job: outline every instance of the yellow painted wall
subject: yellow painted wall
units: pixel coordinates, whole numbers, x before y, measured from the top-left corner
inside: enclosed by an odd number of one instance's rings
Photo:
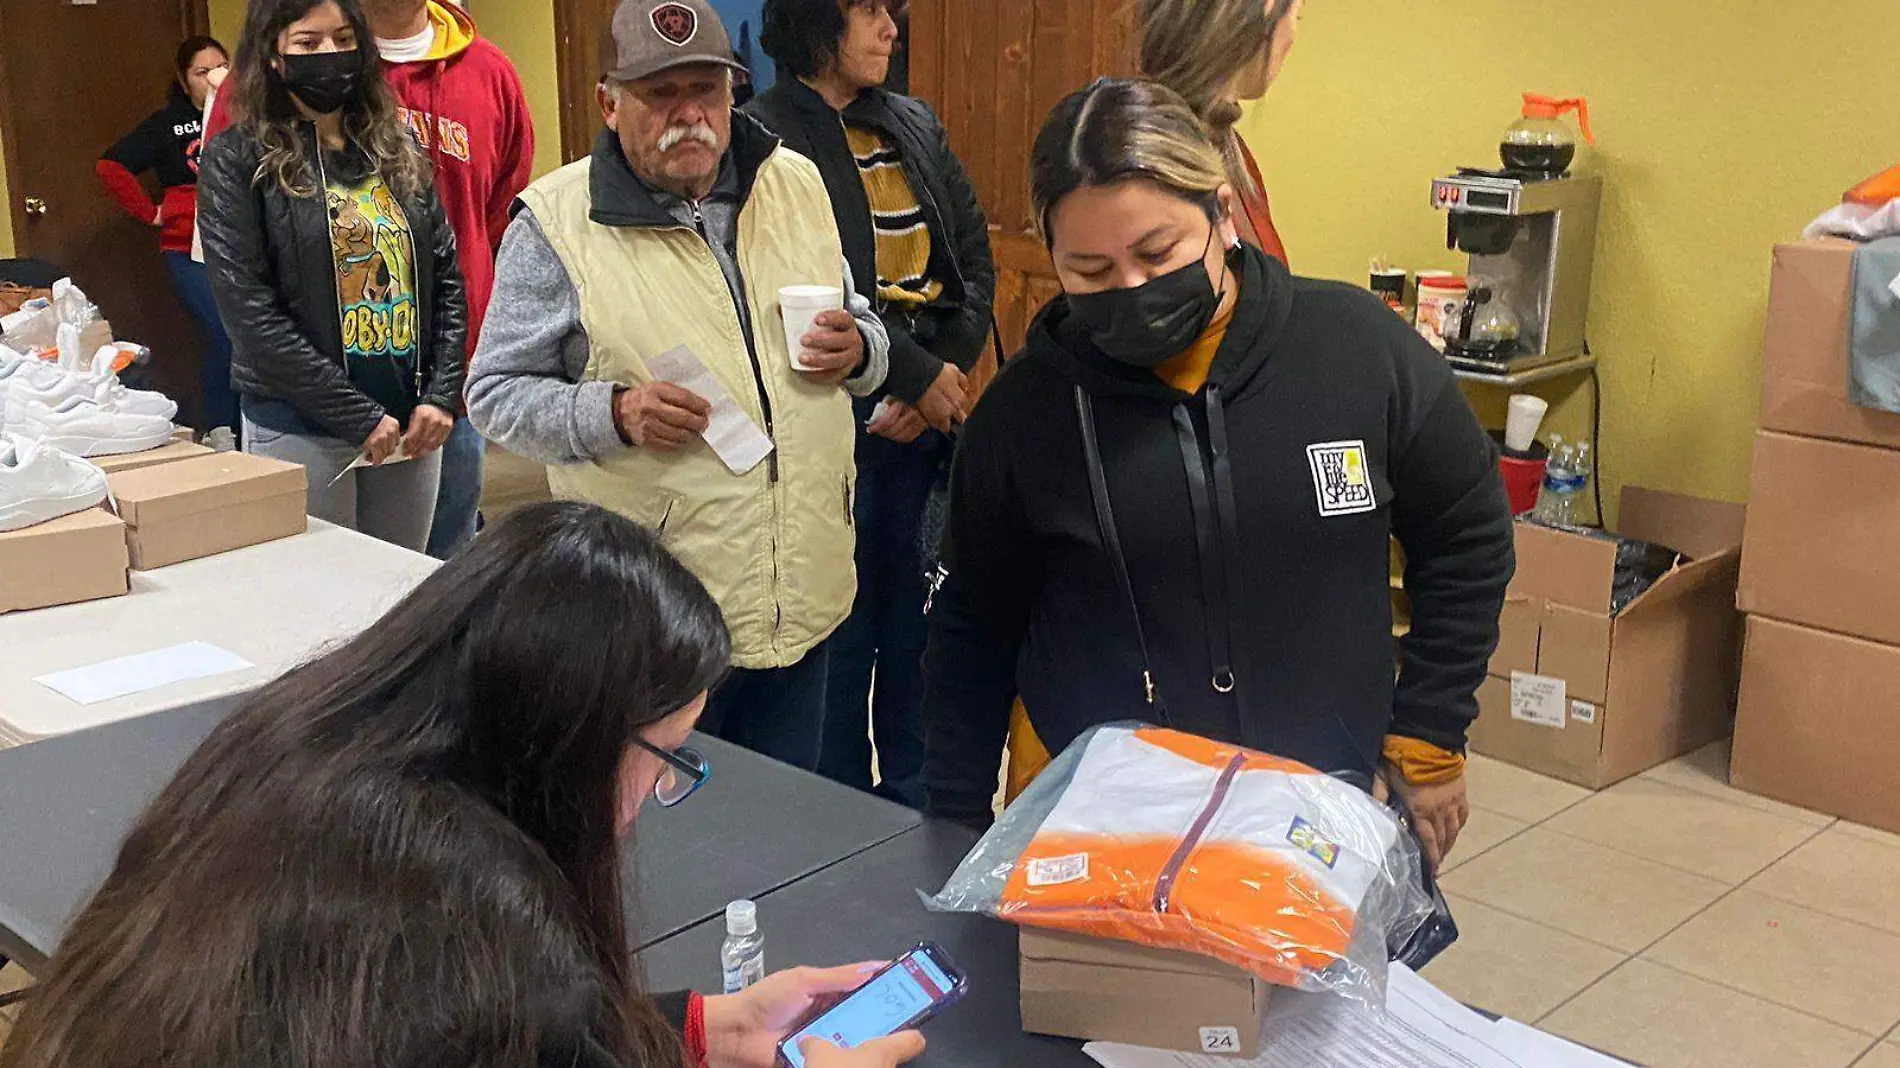
[[[507,53],[519,72],[535,124],[537,141],[535,173],[537,177],[560,165],[558,88],[555,78],[555,41],[552,4],[546,0],[475,0],[469,7],[480,32]],[[210,0],[213,33],[234,48],[239,40],[246,4],[245,0]]]
[[[1469,0],[1427,20],[1423,8],[1390,0],[1308,3],[1300,42],[1272,95],[1251,109],[1242,129],[1259,157],[1295,267],[1302,273],[1365,282],[1368,260],[1383,252],[1406,268],[1459,268],[1464,258],[1444,250],[1444,216],[1428,207],[1429,179],[1461,164],[1495,167],[1497,138],[1518,113],[1521,91],[1589,96],[1599,147],[1580,166],[1605,175],[1606,191],[1589,328],[1605,382],[1603,441],[1610,490],[1631,483],[1739,500],[1747,495],[1770,253],[1858,180],[1900,161],[1900,110],[1891,105],[1893,57],[1900,54],[1900,23],[1891,0],[1847,0],[1820,6],[1773,0],[1726,0],[1711,4],[1633,0],[1534,4],[1519,0]],[[1587,433],[1588,381],[1539,391],[1558,403],[1557,430]],[[1490,425],[1502,425],[1502,402],[1473,395]]]
[[[12,203],[4,166],[0,163],[0,258],[12,258],[16,253],[12,223]],[[0,160],[4,160],[4,145],[0,142]]]

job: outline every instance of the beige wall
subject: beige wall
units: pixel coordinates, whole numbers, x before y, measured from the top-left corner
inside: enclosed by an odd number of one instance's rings
[[[1356,2],[1308,4],[1299,45],[1271,96],[1250,111],[1242,129],[1260,158],[1296,270],[1366,284],[1367,262],[1382,253],[1410,269],[1461,265],[1444,247],[1445,217],[1428,206],[1429,179],[1461,164],[1496,166],[1496,144],[1525,90],[1589,97],[1599,146],[1583,165],[1605,176],[1606,191],[1589,328],[1605,384],[1603,433],[1610,484],[1634,483],[1731,499],[1745,498],[1758,411],[1759,359],[1772,245],[1790,239],[1856,181],[1900,161],[1900,112],[1878,86],[1900,48],[1892,0],[1848,0],[1823,6],[1749,0],[1710,5],[1640,0],[1528,4],[1523,0],[1469,0],[1452,23],[1430,23],[1405,4]],[[1588,384],[1566,383],[1542,392],[1560,404],[1564,432],[1587,433]],[[1475,397],[1496,426],[1503,422],[1498,397]]]
[[[12,203],[4,166],[4,143],[0,141],[0,258],[12,258],[16,253],[12,222]]]

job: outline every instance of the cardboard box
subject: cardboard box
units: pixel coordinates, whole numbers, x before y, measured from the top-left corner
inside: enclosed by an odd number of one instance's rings
[[[1262,1020],[1273,988],[1263,980],[1230,965],[1186,952],[1161,950],[1059,932],[1025,928],[1021,932],[1020,1004],[1023,1029],[1027,1032],[1191,1052],[1212,1052],[1250,1059],[1259,1052]]]
[[[109,475],[117,472],[134,470],[159,464],[213,454],[213,450],[204,446],[175,440],[163,446],[141,452],[91,458],[91,462]]]
[[[1760,617],[1750,618],[1730,779],[1737,787],[1806,808],[1900,833],[1900,777],[1892,772],[1900,754],[1900,648]]]
[[[1741,622],[1734,603],[1745,509],[1741,506],[1630,487],[1622,497],[1622,534],[1681,550],[1686,559],[1615,616],[1610,614],[1617,546],[1611,542],[1519,522],[1516,531],[1518,566],[1500,622],[1502,639],[1479,697],[1480,715],[1470,734],[1472,749],[1513,764],[1597,790],[1727,736],[1736,691]]]
[[[1900,644],[1900,452],[1766,432],[1758,434],[1739,602],[1744,611],[1891,644]]]
[[[80,602],[124,595],[129,591],[127,572],[128,560],[125,523],[103,509],[94,508],[20,530],[0,533],[0,613]]]
[[[1798,435],[1900,448],[1900,415],[1859,407],[1848,399],[1853,257],[1859,244],[1843,239],[1785,244],[1775,249],[1768,320],[1763,349],[1762,428]]]
[[[243,453],[222,453],[197,457],[110,475],[109,482],[126,526],[132,569],[149,570],[298,534],[307,530],[305,470],[301,466]]]
[[[196,441],[196,433],[191,427],[181,426],[174,426],[172,436],[173,442],[185,442],[189,443]]]

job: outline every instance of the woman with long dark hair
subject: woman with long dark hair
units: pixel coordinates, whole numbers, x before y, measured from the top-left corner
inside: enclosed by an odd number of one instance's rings
[[[233,76],[220,93],[232,95],[234,123],[207,147],[200,184],[202,239],[219,309],[233,343],[233,380],[241,399],[245,450],[302,464],[309,469],[308,511],[321,518],[421,552],[427,544],[439,485],[440,449],[460,411],[467,312],[453,233],[433,188],[429,163],[414,142],[380,73],[373,36],[355,0],[256,0],[250,6]]]
[[[237,402],[230,383],[230,345],[217,311],[204,267],[190,256],[197,212],[197,184],[203,144],[202,114],[215,77],[229,66],[225,46],[209,36],[193,36],[182,41],[175,53],[175,74],[164,105],[101,155],[96,171],[110,196],[137,222],[159,229],[161,252],[181,303],[204,330],[206,345],[202,355],[203,406],[197,429],[213,443],[230,447],[238,421]],[[160,199],[154,203],[138,176],[152,172],[162,190]]]
[[[678,805],[707,777],[705,761],[683,746],[728,659],[729,636],[705,588],[637,524],[591,505],[549,502],[501,521],[354,641],[266,686],[212,733],[133,826],[111,875],[75,921],[0,1056],[4,1068],[187,1066],[195,1068],[418,1068],[425,1066],[684,1068],[687,1063],[768,1068],[775,1045],[819,998],[860,985],[864,968],[783,972],[734,997],[645,998],[639,991],[623,912],[619,847],[647,798]],[[922,1039],[907,1035],[853,1051],[814,1048],[810,1063],[825,1068],[887,1068],[915,1056]]]

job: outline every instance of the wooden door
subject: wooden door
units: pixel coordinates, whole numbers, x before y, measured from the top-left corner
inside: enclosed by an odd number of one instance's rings
[[[572,162],[588,155],[603,125],[595,91],[606,68],[604,48],[610,47],[609,26],[619,0],[554,0],[554,14],[561,127],[559,131],[563,162]]]
[[[68,273],[111,321],[116,335],[151,347],[155,383],[191,413],[198,405],[201,334],[178,302],[159,251],[157,230],[128,218],[109,197],[95,174],[95,162],[107,148],[163,104],[173,80],[173,55],[179,40],[208,26],[204,0],[0,0],[0,114],[12,219],[19,256],[46,260]]]
[[[952,145],[972,177],[988,217],[998,272],[996,311],[1003,342],[1012,353],[1018,349],[1036,312],[1060,291],[1049,258],[1035,232],[1029,197],[1029,151],[1045,117],[1063,97],[1102,75],[1125,75],[1135,70],[1133,0],[912,0],[910,7],[910,91],[934,106],[946,124]]]

